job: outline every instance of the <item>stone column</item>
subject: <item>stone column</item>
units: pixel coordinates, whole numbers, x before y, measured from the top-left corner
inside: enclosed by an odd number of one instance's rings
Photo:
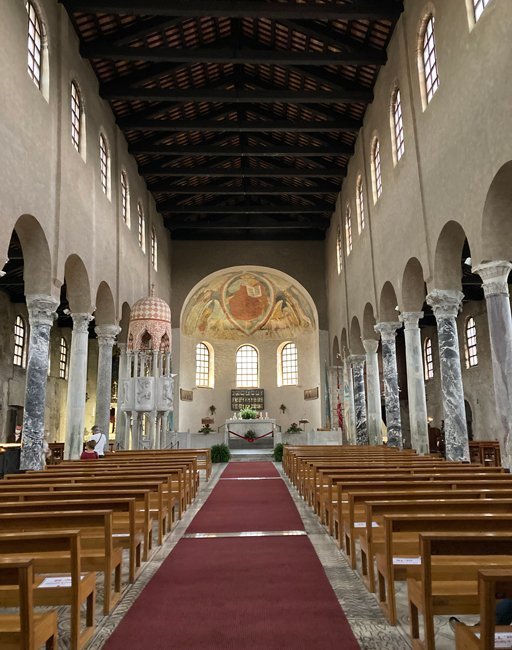
[[[356,442],[355,413],[354,386],[351,363],[350,362],[350,356],[343,362],[346,364],[348,389],[348,407],[346,413],[346,420],[348,424],[348,443],[355,446]]]
[[[427,303],[432,307],[437,323],[443,408],[445,427],[446,459],[452,461],[470,461],[464,398],[456,317],[462,305],[463,293],[456,290],[444,290],[434,289],[427,297]]]
[[[100,431],[104,433],[108,440],[109,435],[110,415],[112,370],[112,351],[115,340],[121,329],[118,325],[99,325],[94,328],[97,335],[98,347],[98,358],[97,381],[95,423],[100,427]],[[108,452],[108,443],[106,449]]]
[[[67,399],[66,438],[66,459],[76,459],[80,456],[84,432],[84,420],[88,349],[88,329],[89,323],[93,318],[91,314],[85,313],[70,314],[73,320],[73,326],[71,346]]]
[[[492,360],[496,408],[498,417],[500,443],[502,454],[502,464],[508,468],[512,468],[512,320],[509,290],[507,280],[512,268],[512,264],[507,261],[494,261],[481,264],[473,269],[473,273],[478,273],[483,281],[483,286],[486,302]]]
[[[123,428],[124,432],[124,441],[123,445],[125,450],[132,449],[132,438],[131,433],[133,425],[132,420],[132,411],[124,411],[124,418]],[[126,353],[126,359],[124,369],[124,377],[127,379],[134,377],[133,351],[129,350]]]
[[[383,369],[386,422],[388,434],[388,439],[387,446],[403,448],[398,379],[396,355],[396,332],[402,325],[397,322],[382,322],[375,325],[375,331],[381,334]]]
[[[404,325],[404,331],[406,354],[407,380],[411,437],[412,448],[418,453],[424,455],[429,453],[428,424],[423,365],[423,356],[420,331],[418,323],[423,316],[423,312],[403,312],[399,318]]]
[[[352,366],[354,399],[355,423],[356,445],[368,445],[369,443],[367,424],[366,407],[366,394],[364,372],[364,364],[366,359],[365,355],[351,355],[350,360]]]
[[[45,459],[43,445],[47,380],[49,356],[49,344],[50,330],[55,317],[55,313],[59,303],[50,296],[42,295],[27,295],[26,299],[29,317],[30,333],[27,360],[25,398],[23,425],[23,446],[21,452],[21,469],[32,470],[39,470],[45,467]]]
[[[366,370],[367,392],[367,422],[369,445],[382,445],[381,424],[381,407],[380,382],[377,351],[379,343],[377,339],[365,339],[363,343],[366,353]]]
[[[116,449],[124,448],[124,429],[126,417],[126,413],[120,409],[122,380],[124,379],[127,372],[126,368],[127,362],[126,347],[126,343],[117,343],[120,350],[118,378],[118,401],[116,411],[115,445]]]

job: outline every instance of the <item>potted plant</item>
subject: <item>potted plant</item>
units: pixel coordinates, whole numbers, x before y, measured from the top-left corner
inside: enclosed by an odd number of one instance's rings
[[[286,433],[291,433],[289,434],[295,433],[299,433],[303,431],[303,429],[296,424],[298,423],[292,422],[288,429],[287,428]]]
[[[202,433],[205,435],[206,435],[215,431],[214,430],[209,424],[205,424],[199,429],[198,433]]]
[[[256,419],[258,415],[257,411],[250,407],[246,407],[242,409],[241,409],[239,415],[240,419]]]
[[[253,443],[256,438],[256,434],[254,430],[249,429],[244,435],[244,437],[248,442]]]

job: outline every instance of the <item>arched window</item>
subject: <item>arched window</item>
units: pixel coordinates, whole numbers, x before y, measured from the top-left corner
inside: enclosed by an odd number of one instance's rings
[[[66,340],[62,337],[60,338],[59,359],[59,376],[61,379],[68,380],[68,357],[69,359],[68,346]]]
[[[399,161],[403,155],[405,149],[404,136],[403,122],[401,102],[401,97],[399,88],[396,88],[393,94],[392,103],[393,138],[395,159],[395,163]]]
[[[432,342],[430,338],[426,338],[424,341],[423,350],[424,376],[425,381],[432,379],[434,375],[433,362]]]
[[[14,334],[14,352],[13,361],[14,365],[22,368],[26,368],[27,346],[27,331],[24,319],[19,315],[15,319]]]
[[[284,344],[279,351],[278,367],[280,367],[280,372],[278,372],[278,385],[283,386],[298,385],[298,359],[297,348],[294,342],[290,342]]]
[[[422,36],[422,59],[425,95],[427,104],[429,103],[437,90],[439,86],[439,80],[436,49],[435,34],[434,26],[435,22],[434,16],[430,15],[425,24]]]
[[[380,146],[378,138],[375,138],[372,147],[371,164],[373,183],[373,188],[374,202],[376,202],[380,197],[382,193],[382,178],[381,169]]]
[[[129,204],[129,188],[127,175],[125,171],[122,171],[120,176],[121,196],[121,204],[122,216],[123,220],[128,226],[130,225]]]
[[[359,235],[365,227],[365,214],[364,205],[363,188],[362,177],[363,176],[359,175],[357,180],[356,187],[356,206],[358,225],[358,229]]]
[[[473,0],[475,21],[479,21],[478,20],[482,14],[487,5],[490,4],[491,0]]]
[[[108,195],[109,185],[109,153],[106,138],[100,133],[99,140],[99,148],[100,170],[100,177],[102,189],[104,194]]]
[[[338,275],[341,273],[343,267],[343,263],[342,256],[343,258],[342,247],[342,243],[341,226],[338,225],[337,231],[336,246],[337,269]]]
[[[42,71],[42,25],[34,6],[31,2],[26,2],[26,8],[28,16],[28,31],[27,54],[27,64],[28,74],[39,90],[41,89]]]
[[[139,201],[137,206],[138,214],[138,239],[139,245],[144,253],[145,251],[146,242],[145,229],[145,218],[143,208],[141,202]]]
[[[200,341],[196,346],[196,386],[209,388],[213,387],[213,356],[212,351],[208,345]]]
[[[252,345],[243,345],[238,350],[236,354],[236,386],[240,388],[245,388],[258,387],[259,383],[258,352]]]
[[[477,340],[477,334],[476,325],[473,317],[469,317],[466,321],[465,330],[465,346],[466,368],[472,367],[478,365]]]
[[[351,254],[352,248],[352,230],[351,213],[350,206],[348,205],[346,206],[345,221],[345,230],[346,246],[347,256]]]
[[[153,226],[151,230],[151,262],[153,267],[155,271],[157,270],[158,256],[158,245],[155,226]]]
[[[74,80],[71,84],[70,109],[71,107],[71,134],[72,142],[76,150],[80,153],[81,137],[82,102],[79,89]]]

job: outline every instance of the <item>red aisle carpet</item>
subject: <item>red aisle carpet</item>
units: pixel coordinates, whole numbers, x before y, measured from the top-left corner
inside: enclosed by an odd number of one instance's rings
[[[186,539],[180,541],[143,591],[104,647],[109,650],[143,649],[148,650],[176,650],[184,648],[198,650],[355,650],[359,647],[308,537],[271,536],[273,537]],[[216,526],[226,532],[246,531],[251,516],[242,512],[242,503],[248,513],[254,512],[254,521],[259,527],[250,530],[289,530],[282,526],[275,528],[278,512],[286,524],[294,523],[290,530],[304,530],[296,509],[283,481],[278,480],[225,481],[221,479],[187,531],[216,532],[203,526]],[[264,463],[232,463],[222,476],[239,473],[253,477],[255,471],[269,475],[274,466],[255,468]],[[268,509],[271,524],[265,525],[264,509]],[[227,522],[223,527],[217,508],[223,512]],[[228,497],[233,499],[233,514],[229,512]],[[296,511],[293,517],[290,506]]]

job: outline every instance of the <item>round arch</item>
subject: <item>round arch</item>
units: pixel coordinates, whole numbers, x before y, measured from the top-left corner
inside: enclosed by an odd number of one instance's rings
[[[484,205],[481,232],[481,261],[512,260],[512,230],[510,226],[512,211],[512,160],[501,167],[493,179],[488,191]]]
[[[67,296],[69,303],[71,313],[91,313],[95,310],[91,300],[91,289],[87,270],[81,258],[77,254],[72,254],[67,259],[65,263],[64,272]]]
[[[98,288],[96,296],[96,303],[95,320],[97,325],[108,325],[117,323],[114,300],[111,289],[106,282],[102,281]]]
[[[398,306],[398,302],[395,290],[391,282],[387,281],[383,286],[381,291],[379,305],[379,322],[390,322],[398,320],[398,313],[396,307]]]
[[[19,238],[23,253],[24,263],[24,273],[25,295],[35,294],[52,295],[52,288],[51,255],[47,239],[43,230],[37,219],[31,215],[22,215],[16,222],[14,226],[14,230]]]
[[[438,289],[461,290],[461,257],[466,238],[466,234],[462,226],[457,221],[448,221],[442,229],[439,235],[435,251],[433,277],[433,288]]]
[[[416,257],[412,257],[408,261],[405,267],[402,280],[402,291],[400,303],[401,311],[408,312],[420,311],[425,300],[425,286],[423,269],[421,264]]]
[[[365,353],[364,347],[362,343],[361,330],[358,318],[354,316],[351,321],[350,336],[350,350],[351,354],[355,354],[359,355]]]

